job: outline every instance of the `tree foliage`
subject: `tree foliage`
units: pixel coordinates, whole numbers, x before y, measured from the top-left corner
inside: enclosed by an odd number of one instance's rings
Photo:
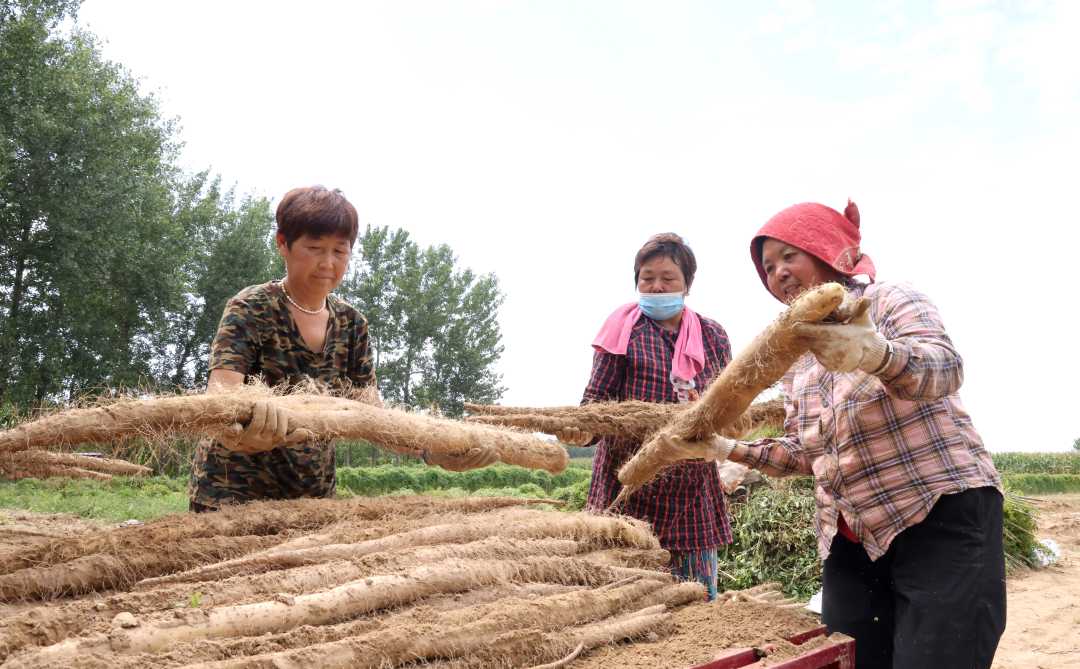
[[[25,407],[66,400],[106,387],[199,388],[206,382],[208,349],[227,300],[242,288],[284,273],[271,241],[274,219],[269,200],[238,197],[207,172],[186,176],[176,165],[179,142],[173,121],[163,119],[153,96],[143,94],[124,68],[103,58],[93,36],[77,25],[78,0],[0,0],[0,406]],[[496,313],[502,298],[495,277],[458,268],[452,252],[446,245],[421,249],[404,231],[370,227],[359,241],[352,270],[341,293],[368,315],[383,393],[396,403],[459,414],[463,400],[494,401],[502,393],[493,366],[502,351]]]
[[[458,268],[452,250],[444,244],[421,249],[404,230],[368,226],[357,241],[354,265],[339,292],[367,316],[382,396],[397,404],[426,409],[434,407],[448,415],[461,415],[464,401],[493,402],[501,396],[500,376],[493,369],[503,350],[496,312],[503,301],[495,275],[475,275],[471,270]]]
[[[150,338],[159,326],[180,279],[177,255],[180,239],[169,209],[175,147],[172,124],[161,119],[154,98],[139,94],[135,81],[118,66],[102,59],[92,36],[77,29],[61,35],[56,26],[74,10],[72,2],[6,2],[0,13],[0,137],[3,147],[0,177],[0,295],[6,309],[0,340],[0,393],[25,402],[60,393],[72,394],[94,385],[136,383],[149,375]]]
[[[268,240],[275,223],[268,199],[245,198],[238,206],[232,191],[222,192],[220,178],[211,178],[204,172],[192,177],[177,188],[173,214],[183,233],[186,243],[182,265],[183,285],[179,304],[167,314],[164,325],[156,337],[156,377],[179,387],[201,387],[206,382],[209,347],[228,299],[244,287],[269,280],[276,255]]]

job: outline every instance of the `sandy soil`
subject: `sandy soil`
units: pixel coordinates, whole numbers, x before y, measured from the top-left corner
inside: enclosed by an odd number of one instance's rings
[[[15,550],[30,545],[61,537],[76,536],[97,528],[108,527],[106,523],[85,519],[69,514],[48,514],[9,509],[0,509],[0,552]]]
[[[1060,561],[1050,567],[1013,576],[1008,583],[1008,600],[1007,629],[1000,642],[993,669],[1080,669],[1080,494],[1046,496],[1035,504],[1039,509],[1039,538],[1052,538],[1062,549]]]

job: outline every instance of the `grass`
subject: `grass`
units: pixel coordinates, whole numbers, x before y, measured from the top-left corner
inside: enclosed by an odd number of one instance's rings
[[[130,519],[147,520],[171,513],[186,511],[188,507],[188,497],[186,491],[186,479],[165,477],[137,478],[117,477],[110,481],[102,482],[83,479],[24,479],[12,482],[6,481],[0,482],[0,507],[21,509],[42,513],[65,513],[87,518],[118,522]]]
[[[424,494],[442,497],[501,496],[528,498],[548,498],[565,502],[555,508],[578,510],[583,508],[588,485],[589,472],[579,469],[570,469],[563,475],[554,476],[517,467],[497,466],[471,472],[456,473],[428,467],[397,467],[385,465],[371,468],[339,468],[338,493],[339,497]],[[79,479],[0,481],[0,507],[44,513],[65,513],[91,519],[119,522],[130,519],[145,520],[188,510],[187,477],[161,477],[142,478],[117,477],[107,482]]]

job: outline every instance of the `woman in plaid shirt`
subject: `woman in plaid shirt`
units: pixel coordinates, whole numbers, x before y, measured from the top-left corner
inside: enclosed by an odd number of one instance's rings
[[[925,295],[902,283],[874,282],[875,268],[869,257],[860,251],[859,211],[850,201],[843,214],[813,202],[789,207],[769,220],[751,242],[752,259],[764,285],[774,297],[787,304],[803,291],[825,282],[838,281],[871,303],[867,315],[850,324],[801,326],[813,352],[800,359],[781,380],[787,412],[784,437],[737,444],[716,436],[720,450],[730,450],[729,458],[773,475],[808,474],[815,476],[819,551],[823,559],[823,619],[830,629],[856,638],[857,667],[950,668],[990,667],[1005,621],[1004,552],[1002,534],[1003,501],[1000,478],[957,393],[963,378],[962,361],[945,331],[937,309]],[[867,275],[870,284],[854,282],[855,275]]]
[[[630,400],[673,403],[695,399],[699,390],[709,383],[732,358],[726,331],[716,322],[695,313],[682,304],[696,273],[696,260],[691,249],[675,234],[663,234],[652,237],[636,254],[633,271],[640,301],[622,306],[610,316],[595,341],[593,369],[581,403]],[[731,542],[731,531],[715,462],[691,461],[666,469],[663,475],[631,496],[619,512],[650,522],[663,547],[671,553],[671,571],[682,579],[703,582],[710,600],[717,595],[717,547]],[[607,509],[621,490],[616,471],[642,446],[638,441],[604,437],[597,444],[587,508],[598,513]],[[563,442],[574,444],[591,444],[593,436],[574,430],[557,435]]]

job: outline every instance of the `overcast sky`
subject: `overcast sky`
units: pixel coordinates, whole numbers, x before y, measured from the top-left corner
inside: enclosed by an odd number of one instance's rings
[[[909,281],[936,301],[965,363],[964,401],[990,450],[1068,450],[1080,433],[1077,392],[1080,225],[1080,3],[1076,2],[657,2],[537,0],[533,2],[250,2],[85,0],[80,20],[103,40],[106,57],[123,63],[182,125],[183,164],[192,170],[211,168],[244,192],[277,198],[292,186],[320,183],[343,189],[367,223],[405,229],[422,244],[447,243],[466,267],[497,274],[506,297],[502,311],[504,404],[555,405],[578,403],[591,365],[590,341],[612,308],[635,299],[632,266],[634,252],[654,232],[673,231],[683,235],[698,255],[699,271],[687,304],[724,324],[737,352],[783,308],[762,287],[749,259],[748,242],[762,222],[787,205],[813,199],[841,210],[850,196],[861,209],[865,251],[875,259],[880,280]]]

